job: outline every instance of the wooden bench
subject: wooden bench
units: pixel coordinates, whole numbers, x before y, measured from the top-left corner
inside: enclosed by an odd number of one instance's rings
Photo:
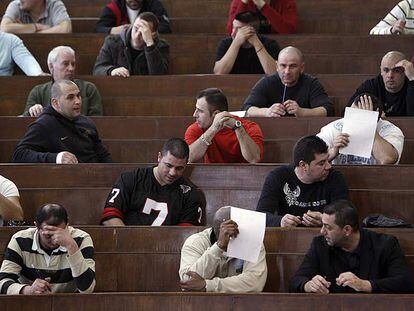
[[[33,221],[38,207],[46,203],[54,202],[63,204],[70,212],[72,224],[98,224],[106,199],[115,180],[119,177],[121,172],[132,170],[136,167],[147,166],[143,164],[118,165],[114,164],[86,164],[67,166],[59,166],[47,165],[1,165],[1,174],[15,182],[20,190],[21,201],[25,214],[25,219]],[[336,168],[345,174],[350,192],[350,198],[358,208],[361,219],[370,214],[379,213],[392,217],[404,219],[409,222],[414,223],[414,213],[412,181],[414,166],[339,166]],[[211,224],[216,210],[222,206],[231,205],[254,210],[257,204],[265,178],[270,171],[277,166],[271,165],[199,165],[189,165],[185,174],[203,191],[206,201],[206,224]]]
[[[174,227],[126,227],[122,228],[86,227],[80,228],[89,232],[94,242],[96,266],[97,292],[134,291],[179,291],[178,276],[181,248],[186,238],[192,234],[204,229],[203,227],[192,227],[188,228]],[[270,292],[286,292],[290,279],[296,271],[309,247],[314,236],[319,235],[319,230],[303,228],[289,229],[274,228],[266,229],[265,240],[266,257],[268,268],[268,274],[265,291]],[[414,250],[413,246],[414,230],[408,229],[382,229],[378,230],[397,237],[407,257],[410,267],[414,268]],[[4,256],[3,252],[12,234],[21,228],[0,228],[0,259]]]
[[[358,73],[369,74],[378,74],[381,57],[391,48],[387,42],[394,42],[392,49],[399,49],[410,56],[412,52],[408,45],[409,37],[388,39],[380,44],[381,38],[367,36],[369,35],[344,37],[332,36],[332,40],[318,35],[307,39],[298,39],[298,49],[304,48],[306,63],[306,71],[313,74],[324,73],[339,74],[337,73],[348,74]],[[203,34],[182,36],[175,34],[161,36],[170,42],[170,74],[180,74],[213,73],[217,44],[225,35],[209,35]],[[97,56],[104,40],[104,34],[82,33],[46,35],[34,35],[24,34],[20,35],[28,48],[40,62],[45,71],[47,69],[45,65],[48,53],[54,47],[58,45],[70,45],[78,54],[78,74],[91,74]],[[354,38],[365,38],[365,47],[372,41],[382,48],[375,50],[362,48],[358,50],[353,46],[355,39],[358,47],[364,40]],[[302,38],[306,36],[288,36],[286,40],[282,39],[280,45],[292,44],[296,41],[294,39],[291,44],[289,38],[294,37]],[[318,49],[318,39],[325,43]],[[189,57],[189,50],[192,54],[197,57]],[[342,52],[338,52],[339,47],[343,47]],[[334,43],[342,41],[338,46]],[[308,53],[307,49],[313,52]],[[277,41],[280,37],[275,37]]]

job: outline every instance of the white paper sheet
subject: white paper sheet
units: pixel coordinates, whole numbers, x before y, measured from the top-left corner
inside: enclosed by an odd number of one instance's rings
[[[227,256],[244,260],[254,263],[257,262],[264,238],[266,222],[266,214],[264,213],[233,207],[231,207],[231,219],[238,224],[239,234],[235,239],[231,239],[227,248]]]
[[[349,145],[340,149],[338,153],[344,154],[348,154],[368,158],[370,159],[372,150],[378,118],[378,112],[354,108],[346,107],[345,112],[342,132],[349,134]]]
[[[243,118],[244,116],[245,118],[246,111],[230,111],[229,113],[235,116]]]

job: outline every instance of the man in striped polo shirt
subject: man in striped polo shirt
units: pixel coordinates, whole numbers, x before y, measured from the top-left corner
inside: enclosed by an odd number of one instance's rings
[[[94,251],[92,239],[87,232],[68,226],[68,217],[65,208],[57,204],[46,204],[39,209],[36,216],[36,227],[20,231],[14,234],[6,249],[3,262],[0,269],[0,294],[46,294],[52,292],[77,292],[88,293],[92,292],[95,286],[95,262],[93,258]]]

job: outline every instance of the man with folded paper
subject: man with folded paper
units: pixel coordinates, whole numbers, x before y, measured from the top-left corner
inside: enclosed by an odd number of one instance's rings
[[[329,160],[336,164],[398,164],[400,160],[403,148],[404,140],[404,136],[401,130],[391,122],[381,119],[383,110],[383,106],[379,99],[369,93],[365,93],[357,96],[351,108],[346,108],[345,114],[344,118],[332,122],[322,128],[318,136],[324,140],[329,147]]]
[[[267,272],[266,255],[263,242],[265,227],[265,214],[233,207],[226,206],[219,209],[214,215],[213,227],[192,235],[185,241],[181,253],[181,260],[179,272],[180,278],[180,285],[183,291],[231,292],[261,292],[266,282]]]

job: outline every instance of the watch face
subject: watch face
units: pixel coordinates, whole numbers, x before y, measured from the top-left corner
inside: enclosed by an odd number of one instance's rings
[[[235,127],[239,128],[240,126],[241,128],[242,123],[241,125],[241,121],[237,120],[235,123]]]

